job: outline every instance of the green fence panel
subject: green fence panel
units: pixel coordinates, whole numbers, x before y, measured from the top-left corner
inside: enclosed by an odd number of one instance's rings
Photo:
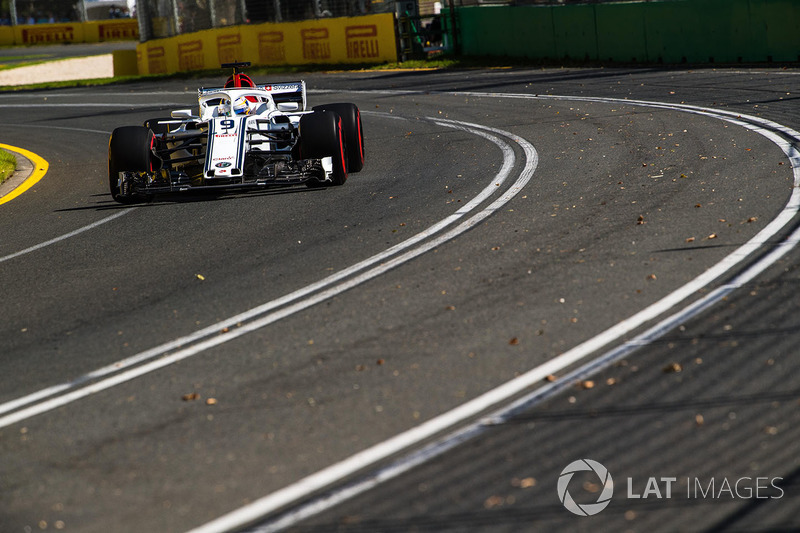
[[[768,47],[770,32],[768,28],[769,22],[781,21],[783,27],[790,25],[781,20],[792,11],[783,7],[774,9],[777,4],[786,4],[791,2],[770,0],[685,0],[653,3],[647,11],[647,25],[648,55],[651,61],[709,63],[763,62],[769,59]]]
[[[723,63],[785,61],[800,61],[800,0],[665,0],[654,2],[586,4],[554,6],[483,6],[458,8],[462,51],[468,55],[505,55],[535,59],[563,59],[658,63]]]
[[[764,44],[765,27],[757,22],[753,14],[752,1],[747,1],[731,2],[729,7],[731,15],[730,23],[733,31],[733,36],[728,56],[722,52],[718,52],[718,56],[728,62],[742,62],[765,61]],[[718,8],[725,9],[724,4]]]
[[[704,39],[703,34],[709,29],[706,23],[698,19],[696,7],[689,2],[656,2],[647,6],[645,19],[647,46],[647,55],[651,61],[669,63],[697,62],[700,58],[695,51],[701,49],[700,44]]]
[[[701,63],[738,62],[759,55],[753,45],[753,29],[749,13],[748,0],[686,0],[682,1],[667,1],[648,4],[646,15],[647,53],[652,62],[680,63],[684,62]]]
[[[715,48],[711,44],[711,48],[715,62],[725,62],[732,63],[743,62],[766,61],[767,57],[765,39],[765,28],[760,17],[754,16],[760,9],[752,7],[752,0],[727,1],[717,0],[716,8],[717,12],[728,12],[728,28],[730,32],[730,40],[727,44],[725,49],[720,49],[719,45]],[[757,0],[760,4],[762,0]]]
[[[645,12],[646,4],[639,3],[633,4],[612,3],[610,4],[596,4],[595,9],[596,17],[598,58],[602,61],[629,62],[648,62],[647,54],[645,24]]]
[[[518,57],[543,58],[553,58],[557,57],[553,35],[552,9],[545,7],[523,7],[511,9],[499,6],[461,8],[457,9],[460,40],[462,51],[465,55],[506,55]]]
[[[764,53],[767,61],[800,61],[800,3],[796,0],[751,0],[753,14],[763,18],[762,22],[765,38],[763,39]]]
[[[553,9],[546,6],[529,6],[523,7],[520,13],[512,12],[509,17],[511,21],[509,27],[514,40],[519,45],[507,51],[507,55],[539,58],[544,59],[554,59],[558,57],[556,38],[554,34],[554,26]]]
[[[597,30],[595,20],[595,11],[593,5],[580,4],[569,6],[557,6],[553,8],[554,33],[556,42],[556,53],[559,58],[567,58],[581,60],[597,60]]]
[[[508,47],[513,46],[512,40],[508,37],[506,28],[510,15],[507,9],[500,7],[489,7],[487,8],[463,8],[457,10],[458,27],[460,44],[462,51],[465,55],[504,55],[504,50]]]

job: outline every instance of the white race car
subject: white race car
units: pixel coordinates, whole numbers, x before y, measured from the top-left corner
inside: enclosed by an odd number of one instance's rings
[[[109,142],[108,164],[110,192],[117,202],[130,203],[147,199],[158,193],[206,189],[235,189],[304,184],[310,187],[344,184],[348,174],[360,171],[364,163],[364,144],[360,112],[352,102],[321,105],[306,111],[306,86],[304,81],[258,85],[239,70],[250,63],[232,63],[221,65],[234,71],[223,87],[198,89],[199,111],[195,116],[191,109],[174,110],[170,117],[146,120],[143,126],[125,126],[114,129]]]

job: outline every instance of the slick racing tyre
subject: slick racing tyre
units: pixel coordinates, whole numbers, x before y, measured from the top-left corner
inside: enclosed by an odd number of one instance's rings
[[[360,111],[357,106],[351,103],[333,103],[313,107],[313,111],[334,111],[341,117],[347,151],[347,166],[348,173],[355,173],[360,171],[363,167],[365,157],[363,135]]]
[[[326,157],[333,157],[333,168],[331,185],[343,185],[347,179],[346,146],[341,116],[332,111],[314,111],[313,113],[304,115],[300,118],[299,131],[300,154],[303,159],[320,159]],[[312,186],[312,182],[307,182]]]
[[[125,171],[136,172],[152,172],[156,167],[160,167],[160,163],[154,155],[152,151],[155,141],[154,133],[148,128],[137,126],[127,126],[118,128],[113,131],[109,141],[108,165],[109,175],[109,188],[114,200],[121,203],[132,203],[142,198],[133,195],[130,189],[130,184],[124,182],[120,177],[120,173]]]

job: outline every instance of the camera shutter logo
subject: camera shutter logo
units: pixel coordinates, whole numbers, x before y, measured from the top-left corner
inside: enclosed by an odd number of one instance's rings
[[[559,477],[557,487],[559,499],[566,509],[575,514],[581,516],[591,516],[599,513],[609,504],[613,495],[613,481],[611,476],[607,469],[601,464],[591,459],[580,459],[571,463],[566,467],[562,471]],[[574,474],[579,471],[593,471],[599,478],[603,488],[596,503],[584,504],[579,504],[574,501],[568,490],[568,485]]]

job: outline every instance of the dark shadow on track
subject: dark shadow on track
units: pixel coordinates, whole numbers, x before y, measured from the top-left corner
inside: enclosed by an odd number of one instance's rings
[[[122,204],[112,201],[109,194],[96,194],[90,197],[95,198],[106,198],[108,201],[97,202],[101,205],[59,209],[53,211],[57,212],[104,211],[108,210],[127,209],[133,207],[165,207],[176,204],[201,203],[219,201],[231,201],[247,197],[263,197],[302,193],[313,193],[327,190],[323,188],[308,188],[296,186],[289,186],[285,187],[276,187],[264,190],[241,193],[233,193],[203,191],[181,192],[157,195],[148,201],[131,204]]]

